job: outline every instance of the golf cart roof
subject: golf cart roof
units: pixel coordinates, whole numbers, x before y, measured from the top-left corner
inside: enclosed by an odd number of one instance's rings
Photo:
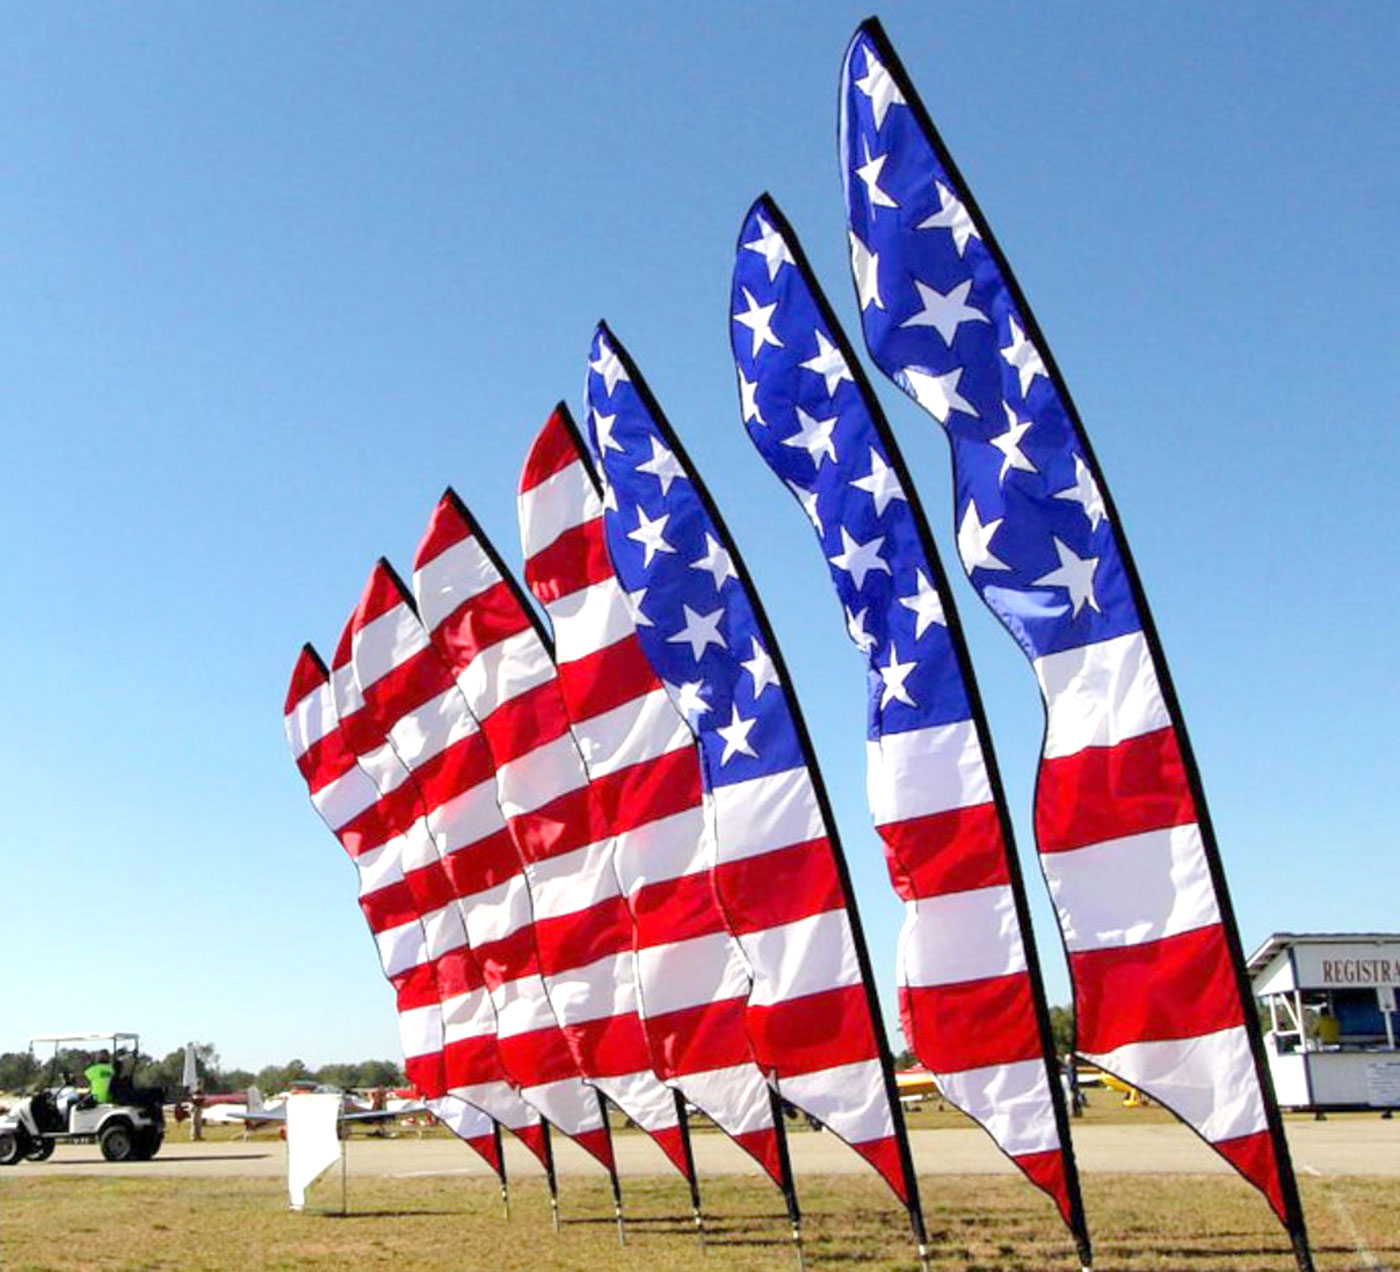
[[[37,1036],[29,1039],[30,1048],[37,1044],[87,1043],[106,1042],[114,1046],[123,1041],[139,1042],[139,1035],[133,1032],[123,1031],[92,1032]]]

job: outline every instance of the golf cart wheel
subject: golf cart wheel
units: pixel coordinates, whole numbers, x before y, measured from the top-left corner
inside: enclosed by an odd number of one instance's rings
[[[140,1130],[135,1133],[135,1147],[133,1155],[136,1160],[146,1161],[154,1157],[159,1151],[162,1145],[164,1137],[164,1127],[158,1127]]]
[[[136,1152],[136,1142],[133,1129],[127,1121],[117,1121],[108,1124],[100,1133],[99,1144],[104,1159],[110,1162],[125,1162],[132,1159]]]
[[[41,1162],[46,1160],[52,1156],[56,1147],[56,1143],[53,1139],[45,1138],[40,1138],[24,1151],[25,1160]]]
[[[19,1161],[22,1154],[22,1150],[18,1137],[14,1131],[0,1131],[0,1165],[12,1165]]]

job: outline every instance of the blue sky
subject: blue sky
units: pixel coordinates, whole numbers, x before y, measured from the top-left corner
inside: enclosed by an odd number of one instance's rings
[[[35,5],[8,13],[0,64],[0,578],[9,618],[1,627],[0,1051],[52,1029],[135,1028],[157,1053],[198,1037],[240,1066],[397,1054],[391,1004],[354,900],[354,871],[310,807],[281,735],[281,699],[300,642],[330,646],[380,552],[405,565],[434,501],[450,481],[517,562],[513,492],[526,444],[557,398],[577,404],[592,324],[604,316],[630,348],[719,500],[768,604],[826,768],[887,1004],[899,914],[863,803],[863,678],[806,523],[742,436],[725,318],[734,238],[751,199],[769,189],[796,227],[843,321],[855,332],[835,149],[837,67],[864,7],[836,4],[615,5]],[[1395,366],[1400,97],[1387,55],[1400,31],[1389,6],[894,4],[878,11],[1006,250],[1075,394],[1139,561],[1200,759],[1247,948],[1273,931],[1395,928],[1397,542],[1392,483],[1400,455],[1386,366]],[[1028,817],[1042,713],[1029,669],[959,576],[955,579],[1037,898]],[[951,564],[947,448],[930,421],[891,389],[882,394]],[[1068,994],[1049,908],[1035,909],[1054,999]]]

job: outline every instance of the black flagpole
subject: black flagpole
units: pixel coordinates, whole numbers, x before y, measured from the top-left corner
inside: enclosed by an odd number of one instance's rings
[[[776,1090],[770,1086],[769,1091],[773,1122],[776,1135],[783,1194],[787,1208],[799,1272],[805,1272],[805,1257],[801,1225],[801,1214],[791,1162],[782,1102]]]
[[[560,1232],[560,1212],[558,1196],[557,1175],[555,1165],[551,1127],[548,1121],[542,1120],[544,1157],[547,1185],[549,1193],[553,1229],[556,1235]]]
[[[503,1216],[507,1221],[510,1217],[510,1208],[507,1177],[507,1172],[501,1127],[500,1122],[493,1122],[493,1132],[498,1163],[498,1176],[503,1207]]]
[[[1123,525],[1064,376],[1030,306],[975,197],[934,124],[878,18],[871,17],[860,28],[868,34],[939,159],[954,182],[988,252],[999,269],[1025,324],[1025,336],[1033,343],[1077,433],[1086,465],[1097,486],[1110,522],[1117,528],[1117,544],[1123,567],[1140,618],[1144,639],[1153,657],[1161,691],[1177,741],[1196,812],[1206,860],[1215,891],[1223,929],[1232,964],[1242,1015],[1275,1155],[1286,1216],[1285,1224],[1300,1272],[1315,1272],[1296,1179],[1264,1050],[1262,1036],[1236,922],[1202,782],[1168,664]]]
[[[692,1205],[696,1234],[702,1253],[706,1247],[701,1198],[690,1133],[690,1127],[685,1098],[678,1089],[673,1092],[681,1136]]]
[[[626,1246],[626,1240],[621,1187],[616,1162],[615,1151],[609,1125],[607,1103],[600,1090],[597,1095],[599,1110],[603,1118],[604,1128],[609,1130],[609,1143],[613,1151],[613,1161],[609,1168],[609,1175],[613,1194],[619,1246]]]

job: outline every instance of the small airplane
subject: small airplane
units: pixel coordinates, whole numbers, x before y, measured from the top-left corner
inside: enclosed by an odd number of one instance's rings
[[[907,1109],[919,1107],[923,1100],[929,1098],[942,1098],[942,1094],[934,1077],[928,1069],[920,1065],[895,1071],[896,1086],[901,1104]]]
[[[379,1101],[371,1099],[368,1103],[353,1095],[335,1088],[312,1085],[295,1085],[291,1090],[265,1100],[258,1086],[249,1086],[241,1108],[236,1102],[237,1096],[205,1103],[204,1116],[205,1122],[224,1123],[240,1123],[249,1131],[284,1123],[287,1117],[287,1101],[303,1094],[335,1094],[341,1097],[341,1108],[337,1118],[340,1123],[383,1124],[405,1117],[431,1114],[425,1103],[396,1096],[384,1099],[381,1107],[374,1107]]]

